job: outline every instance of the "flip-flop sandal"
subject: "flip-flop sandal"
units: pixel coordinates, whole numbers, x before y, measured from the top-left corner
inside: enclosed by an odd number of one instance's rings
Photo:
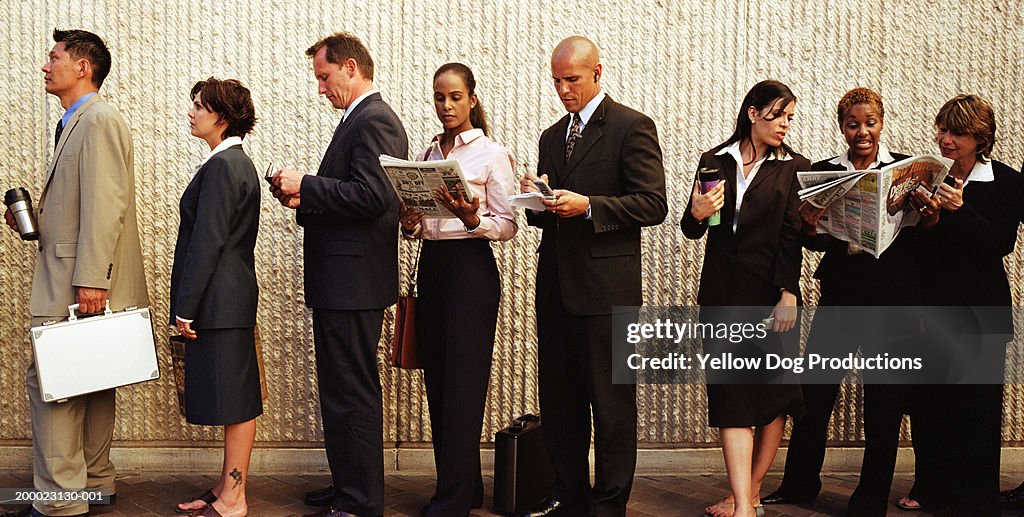
[[[177,515],[187,514],[191,514],[209,506],[217,500],[217,496],[213,493],[211,488],[201,495],[176,504],[174,509]],[[185,510],[178,506],[188,504],[196,500],[200,500],[207,504],[199,509]]]

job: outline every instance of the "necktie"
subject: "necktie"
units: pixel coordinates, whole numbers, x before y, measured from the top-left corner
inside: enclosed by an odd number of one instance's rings
[[[56,149],[61,135],[64,127],[62,120],[59,120],[55,130],[54,145],[55,151]]]
[[[566,141],[565,154],[565,161],[568,162],[572,154],[576,142],[580,139],[582,135],[580,127],[581,125],[581,120],[578,113],[574,113],[572,123],[569,129],[569,133]]]

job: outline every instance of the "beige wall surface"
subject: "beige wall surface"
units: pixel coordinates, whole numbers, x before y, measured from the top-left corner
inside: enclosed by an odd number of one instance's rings
[[[648,114],[657,122],[666,165],[670,210],[666,223],[644,231],[645,298],[649,305],[693,304],[704,243],[687,241],[677,227],[699,154],[729,136],[741,96],[757,81],[773,77],[789,84],[800,100],[789,144],[811,159],[825,159],[845,149],[834,119],[835,102],[852,86],[869,86],[883,93],[886,104],[885,144],[910,154],[934,152],[932,118],[944,101],[961,91],[981,94],[995,105],[999,126],[995,157],[1016,168],[1024,155],[1024,97],[1021,93],[1024,5],[1016,0],[841,0],[837,2],[738,0],[514,1],[510,0],[274,1],[9,0],[0,4],[0,54],[8,72],[0,87],[4,123],[0,124],[0,189],[23,185],[38,197],[51,150],[53,129],[62,112],[57,99],[44,93],[41,72],[54,26],[87,28],[107,39],[115,65],[101,93],[121,111],[134,136],[139,214],[152,307],[157,322],[165,321],[179,197],[194,165],[206,152],[203,143],[189,135],[185,116],[191,84],[210,75],[238,78],[251,87],[260,120],[245,146],[261,172],[270,162],[314,172],[340,116],[318,94],[304,50],[319,37],[343,29],[362,37],[377,62],[377,86],[403,120],[415,152],[441,127],[432,112],[430,78],[435,68],[448,61],[463,61],[476,71],[479,97],[490,114],[494,137],[515,155],[518,176],[535,169],[539,133],[563,114],[549,77],[549,51],[563,37],[577,32],[593,39],[602,50],[604,90],[617,100]],[[270,391],[257,437],[264,444],[311,444],[321,439],[310,315],[302,304],[302,232],[267,193],[263,202],[256,261],[261,290],[259,313]],[[537,410],[536,349],[533,298],[537,233],[520,218],[521,231],[513,241],[495,246],[504,284],[483,440],[524,412]],[[27,334],[29,289],[35,251],[9,231],[0,231],[0,440],[24,440],[32,434],[23,377],[31,355]],[[176,410],[165,331],[161,325],[158,341],[162,379],[119,390],[115,439],[137,444],[200,441],[218,438],[218,429],[187,425]],[[699,386],[641,386],[638,391],[641,441],[650,444],[711,444],[717,437],[706,425],[704,390]],[[385,398],[385,442],[427,441],[430,434],[420,373],[389,368],[383,342],[379,354]],[[830,438],[842,442],[862,439],[858,389],[847,388],[833,424]],[[1007,387],[1003,437],[1012,443],[1024,440],[1024,389]],[[1021,249],[1006,260],[1018,304],[1024,292]],[[807,253],[803,288],[809,304],[817,299],[811,275],[818,257]],[[1023,355],[1011,350],[1011,361],[1019,366]]]

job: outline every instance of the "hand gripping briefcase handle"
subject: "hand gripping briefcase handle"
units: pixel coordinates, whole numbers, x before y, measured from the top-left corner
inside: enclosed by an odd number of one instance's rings
[[[74,304],[68,305],[68,309],[69,313],[68,321],[74,321],[79,320],[75,313],[75,311],[80,308],[80,304],[76,303]],[[103,313],[104,316],[109,316],[113,314],[110,308],[110,303],[108,298],[105,303],[105,307]],[[136,307],[129,307],[124,310],[134,310]]]

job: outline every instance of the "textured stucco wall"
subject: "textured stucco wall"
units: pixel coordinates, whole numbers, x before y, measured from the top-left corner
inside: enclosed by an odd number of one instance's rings
[[[52,130],[62,111],[57,100],[43,92],[41,71],[53,26],[89,28],[104,37],[114,52],[114,68],[101,93],[121,110],[134,135],[139,209],[150,294],[157,321],[164,321],[179,196],[206,146],[186,131],[187,92],[193,82],[211,75],[239,78],[252,89],[260,120],[245,146],[261,171],[271,162],[314,172],[340,115],[318,96],[304,49],[322,35],[344,29],[364,39],[377,63],[377,86],[404,121],[415,152],[439,129],[430,104],[430,76],[444,61],[464,61],[477,72],[479,96],[490,115],[496,139],[516,156],[518,175],[535,168],[539,133],[563,114],[548,77],[549,50],[564,36],[581,32],[602,48],[603,87],[612,97],[650,115],[658,124],[668,177],[670,213],[665,225],[645,230],[645,297],[651,305],[693,304],[703,245],[683,239],[677,225],[699,153],[728,137],[741,95],[757,80],[776,77],[790,85],[800,99],[789,143],[813,160],[832,156],[844,148],[833,118],[835,102],[849,88],[860,85],[876,88],[886,97],[886,144],[908,154],[933,151],[931,118],[944,101],[958,92],[979,92],[996,106],[999,128],[995,157],[1017,167],[1024,155],[1024,98],[1021,94],[1024,6],[1016,0],[965,0],[717,1],[432,1],[332,2],[321,0],[222,3],[205,1],[147,2],[136,0],[11,0],[0,5],[0,54],[9,72],[0,87],[4,123],[0,124],[0,189],[23,185],[37,197],[52,147]],[[261,443],[308,443],[320,440],[309,311],[302,306],[301,233],[289,213],[265,195],[257,253],[261,295],[259,315],[271,393],[257,433]],[[514,416],[537,409],[533,283],[538,232],[524,227],[513,241],[496,247],[504,288],[483,440]],[[32,434],[22,376],[30,358],[27,296],[35,252],[7,230],[0,232],[0,439],[26,439]],[[176,410],[163,327],[158,338],[162,379],[118,391],[117,439],[141,444],[215,439],[217,429],[185,425]],[[657,386],[638,389],[642,441],[650,443],[706,444],[716,439],[706,425],[702,387]],[[383,347],[380,356],[384,389],[386,441],[425,441],[430,435],[420,375],[387,367]],[[860,440],[859,391],[848,389],[833,423],[833,440]],[[1024,441],[1024,389],[1007,387],[1004,439]],[[1018,303],[1024,291],[1020,249],[1007,262]],[[815,284],[804,281],[807,302],[816,301]],[[806,278],[818,259],[807,254]]]

